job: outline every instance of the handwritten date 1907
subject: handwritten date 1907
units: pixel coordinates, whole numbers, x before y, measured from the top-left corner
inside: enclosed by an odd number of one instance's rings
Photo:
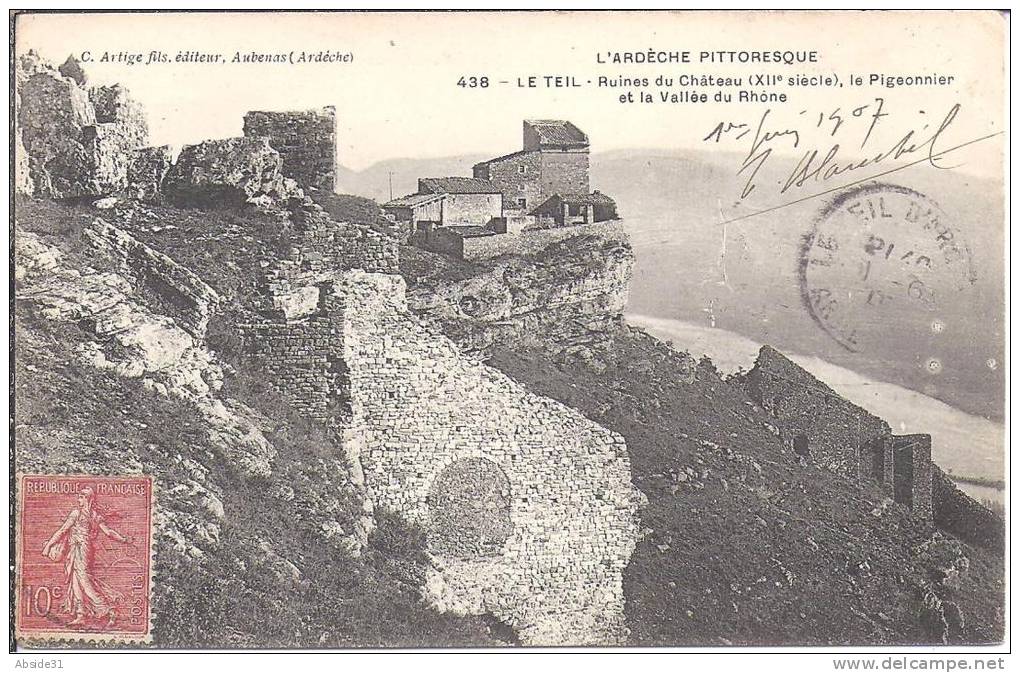
[[[739,141],[749,137],[749,147],[736,174],[747,176],[739,198],[745,199],[756,190],[759,173],[772,157],[774,149],[802,151],[790,174],[779,180],[781,195],[810,181],[821,182],[871,166],[925,152],[932,167],[939,168],[940,150],[937,146],[939,139],[955,120],[962,106],[958,103],[953,104],[931,132],[932,123],[926,122],[893,133],[894,142],[873,150],[868,145],[880,124],[887,126],[884,98],[875,98],[873,102],[851,108],[844,112],[841,108],[809,115],[806,109],[799,113],[800,123],[775,125],[771,123],[772,108],[767,108],[755,124],[727,121],[720,122],[701,140],[719,144],[726,140]],[[836,139],[828,148],[820,147],[801,148],[802,135]],[[843,159],[842,155],[847,144],[856,145],[857,159]]]

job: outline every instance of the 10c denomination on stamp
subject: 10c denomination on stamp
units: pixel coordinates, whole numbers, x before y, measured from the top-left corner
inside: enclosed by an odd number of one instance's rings
[[[94,642],[149,642],[151,633],[151,551],[153,500],[153,482],[150,476],[48,475],[18,475],[15,637],[20,641],[82,640]]]

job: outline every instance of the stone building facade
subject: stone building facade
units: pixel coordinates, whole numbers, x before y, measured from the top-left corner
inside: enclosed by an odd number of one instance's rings
[[[285,112],[253,111],[247,113],[244,118],[243,131],[245,137],[266,137],[273,148],[279,152],[283,162],[282,171],[285,176],[294,180],[304,189],[318,189],[332,193],[336,187],[336,153],[337,131],[335,107],[328,106],[321,109]]]
[[[775,418],[785,441],[797,459],[811,462],[857,482],[876,484],[896,501],[908,506],[918,518],[930,521],[932,517],[932,482],[931,439],[929,435],[895,436],[886,422],[846,400],[808,372],[771,347],[762,346],[754,367],[744,378],[744,384],[751,397]]]
[[[589,143],[587,135],[569,121],[557,120],[524,120],[523,125],[523,150],[481,162],[473,167],[474,177],[491,181],[502,190],[506,207],[528,211],[541,204],[555,194],[587,194],[589,190]]]
[[[438,204],[439,218],[436,226],[475,225],[487,225],[492,219],[501,217],[503,210],[503,198],[500,189],[490,182],[472,178],[449,177],[445,178],[420,178],[418,184],[418,194],[432,194],[440,197]]]

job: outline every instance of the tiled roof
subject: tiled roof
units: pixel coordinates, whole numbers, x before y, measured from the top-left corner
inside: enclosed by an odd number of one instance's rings
[[[432,202],[440,199],[445,195],[440,193],[431,193],[427,194],[413,194],[405,196],[389,201],[383,205],[384,208],[391,207],[414,207]]]
[[[442,178],[420,178],[419,183],[419,191],[424,193],[473,194],[492,194],[501,193],[502,190],[489,181],[484,179],[463,177],[446,177]]]
[[[576,194],[558,195],[562,202],[571,205],[606,205],[615,204],[615,201],[610,197],[600,192],[596,191],[590,194]]]
[[[513,158],[535,152],[539,152],[541,150],[519,150],[514,152],[489,159],[475,164],[475,166],[482,166],[493,163]]]
[[[533,128],[539,137],[540,145],[588,145],[588,137],[576,126],[569,121],[561,120],[526,120],[526,124]]]

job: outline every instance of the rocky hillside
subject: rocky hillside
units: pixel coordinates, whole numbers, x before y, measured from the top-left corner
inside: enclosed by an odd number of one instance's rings
[[[15,466],[21,472],[152,474],[162,487],[157,500],[157,517],[153,644],[158,647],[320,647],[502,644],[485,621],[436,613],[421,601],[420,591],[428,566],[421,533],[384,511],[374,512],[371,536],[364,526],[363,494],[351,481],[319,424],[300,417],[268,384],[239,363],[234,366],[174,325],[121,266],[96,246],[94,221],[101,216],[116,220],[117,212],[20,199],[16,209],[15,410]],[[173,219],[163,210],[161,226],[185,226],[189,220],[232,226],[242,215],[190,212]],[[216,292],[232,297],[230,267],[213,258],[205,268],[222,268],[213,279]],[[365,546],[352,545],[352,536],[364,538]]]
[[[1003,564],[993,553],[969,545],[912,518],[908,510],[869,487],[858,487],[817,466],[801,464],[779,441],[769,418],[736,386],[721,379],[707,359],[699,363],[639,331],[623,327],[614,334],[614,347],[594,361],[564,356],[554,362],[540,349],[500,349],[490,362],[537,392],[560,400],[627,438],[635,483],[649,499],[642,518],[645,534],[625,574],[628,620],[634,645],[801,645],[989,643],[1003,639]]]

